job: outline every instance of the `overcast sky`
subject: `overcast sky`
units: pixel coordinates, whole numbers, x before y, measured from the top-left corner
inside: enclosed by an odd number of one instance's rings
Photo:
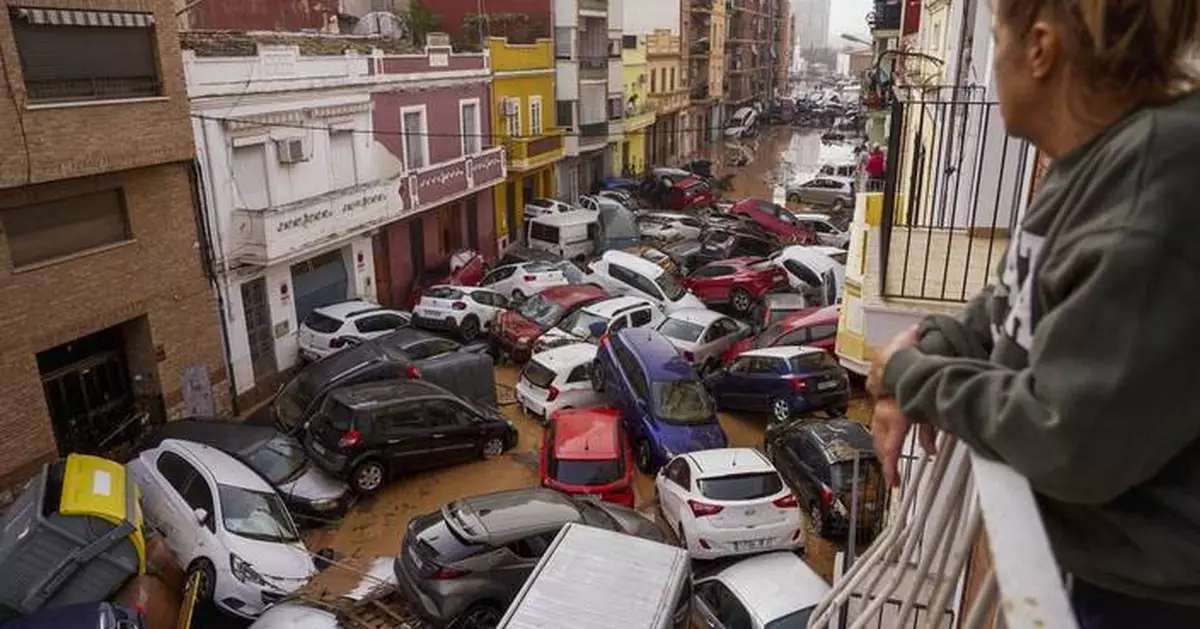
[[[873,5],[872,0],[832,0],[831,5],[830,28],[829,41],[832,46],[839,48],[849,43],[840,38],[843,33],[847,33],[859,36],[869,40],[869,30],[865,21],[866,15],[872,11]]]

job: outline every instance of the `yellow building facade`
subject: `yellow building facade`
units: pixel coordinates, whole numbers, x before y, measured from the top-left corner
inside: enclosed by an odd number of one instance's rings
[[[642,173],[648,166],[647,159],[647,130],[655,123],[655,113],[649,100],[649,69],[646,52],[646,42],[644,38],[631,36],[627,42],[635,45],[622,49],[623,77],[625,105],[625,137],[621,153],[621,163],[614,165],[614,172]]]
[[[665,29],[657,29],[647,36],[647,67],[649,75],[649,101],[657,116],[648,139],[648,158],[656,165],[672,164],[686,153],[684,132],[688,128],[689,118],[686,109],[689,103],[688,86],[681,50],[680,36]]]
[[[555,126],[554,114],[555,98],[555,64],[553,39],[540,39],[531,44],[513,44],[502,38],[490,38],[488,45],[493,73],[491,88],[492,135],[506,148],[508,178],[504,183],[495,187],[495,221],[497,238],[502,246],[518,239],[523,227],[524,205],[529,199],[554,196],[555,192],[555,166],[564,156],[563,131]]]

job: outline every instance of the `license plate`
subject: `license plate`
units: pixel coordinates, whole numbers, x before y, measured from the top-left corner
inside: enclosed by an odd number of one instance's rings
[[[436,311],[429,309],[418,309],[418,316],[429,318],[436,318]]]
[[[584,494],[580,494],[580,498],[587,500],[602,501],[603,497],[602,494],[592,493],[588,493]]]
[[[763,548],[769,545],[770,540],[766,539],[759,539],[755,540],[751,540],[734,542],[734,546],[736,550],[753,550]]]
[[[837,381],[832,381],[828,381],[822,382],[818,384],[818,390],[826,390],[834,388],[838,385]]]

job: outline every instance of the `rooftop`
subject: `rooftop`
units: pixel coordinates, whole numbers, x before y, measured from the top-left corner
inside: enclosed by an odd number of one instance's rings
[[[419,54],[424,52],[409,41],[385,37],[259,31],[201,30],[183,30],[179,32],[181,49],[194,51],[198,57],[255,57],[258,45],[294,45],[298,47],[301,56],[332,56],[341,55],[350,50],[366,55],[377,49],[387,54]]]

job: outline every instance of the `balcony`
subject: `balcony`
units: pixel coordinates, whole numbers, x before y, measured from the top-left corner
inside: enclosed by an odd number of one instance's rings
[[[579,0],[579,8],[581,12],[591,12],[602,13],[607,17],[608,5],[607,0]]]
[[[901,26],[902,6],[901,0],[876,0],[873,12],[868,15],[867,21],[873,33],[881,31],[899,31]]]
[[[581,54],[578,59],[579,71],[579,76],[580,80],[607,80],[608,76],[608,57],[605,55],[585,55]]]
[[[624,132],[627,133],[638,131],[650,127],[654,122],[656,118],[654,110],[647,106],[643,106],[634,109],[632,112],[627,112],[624,121]]]
[[[508,170],[522,172],[533,170],[560,160],[564,154],[563,139],[565,134],[560,128],[546,132],[535,138],[510,138],[505,140],[508,163]]]
[[[1008,467],[981,457],[947,435],[941,436],[935,457],[925,457],[911,439],[901,462],[902,488],[899,496],[893,496],[888,512],[888,525],[845,573],[835,578],[834,588],[812,613],[809,629],[921,627],[939,629],[1078,629],[1029,481]]]

